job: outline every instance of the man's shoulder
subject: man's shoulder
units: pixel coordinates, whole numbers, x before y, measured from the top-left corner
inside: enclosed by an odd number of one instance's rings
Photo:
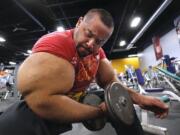
[[[67,41],[67,40],[72,38],[72,31],[71,30],[67,30],[63,32],[59,32],[57,31],[49,33],[43,36],[42,35],[42,39],[54,40],[58,40]]]
[[[60,57],[62,57],[66,59],[71,60],[75,53],[75,45],[74,41],[72,37],[72,31],[70,30],[66,30],[68,31],[60,32],[53,32],[46,35],[45,35],[38,40],[35,44],[32,50],[33,50],[34,54],[36,52],[46,52],[54,54]]]

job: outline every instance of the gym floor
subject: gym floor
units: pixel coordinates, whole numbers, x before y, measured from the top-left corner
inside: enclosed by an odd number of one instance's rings
[[[168,129],[168,135],[179,135],[180,131],[179,124],[180,126],[180,103],[176,101],[172,101],[169,103],[170,109],[169,114],[167,118],[163,119],[159,119],[155,118],[153,114],[150,112],[148,112],[148,116],[149,122],[147,123],[154,125],[164,127]],[[77,124],[73,124],[73,130],[70,131],[63,134],[61,135],[116,135],[115,131],[114,130],[108,122],[105,127],[100,131],[94,132],[88,130],[80,123],[75,123]],[[12,98],[11,95],[5,100],[0,101],[0,112],[4,110],[10,106],[16,101],[20,99],[19,98],[17,95],[17,93],[16,92]],[[136,108],[137,113],[140,119],[140,113],[139,108]]]

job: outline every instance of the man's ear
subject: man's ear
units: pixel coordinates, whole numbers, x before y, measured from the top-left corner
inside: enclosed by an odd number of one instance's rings
[[[76,22],[76,27],[78,27],[81,23],[83,21],[83,17],[80,17],[78,20],[77,24]]]

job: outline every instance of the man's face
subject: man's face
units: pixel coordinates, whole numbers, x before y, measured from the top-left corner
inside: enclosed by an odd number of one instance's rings
[[[80,57],[82,58],[86,56],[91,54],[95,54],[97,53],[99,48],[103,46],[108,39],[112,33],[113,32],[113,28],[109,28],[105,25],[103,23],[100,19],[98,15],[95,15],[94,17],[90,19],[86,19],[80,18],[76,26],[74,33],[74,38],[76,45],[77,52]]]

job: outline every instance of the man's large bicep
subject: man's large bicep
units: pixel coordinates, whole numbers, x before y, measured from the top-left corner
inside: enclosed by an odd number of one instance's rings
[[[38,54],[34,54],[25,60],[23,64],[20,67],[18,73],[17,80],[17,84],[18,88],[22,94],[28,94],[39,90],[43,92],[44,93],[50,94],[61,93],[65,93],[69,90],[70,90],[73,85],[74,79],[74,70],[72,65],[67,61],[62,58],[46,53],[36,53]]]

